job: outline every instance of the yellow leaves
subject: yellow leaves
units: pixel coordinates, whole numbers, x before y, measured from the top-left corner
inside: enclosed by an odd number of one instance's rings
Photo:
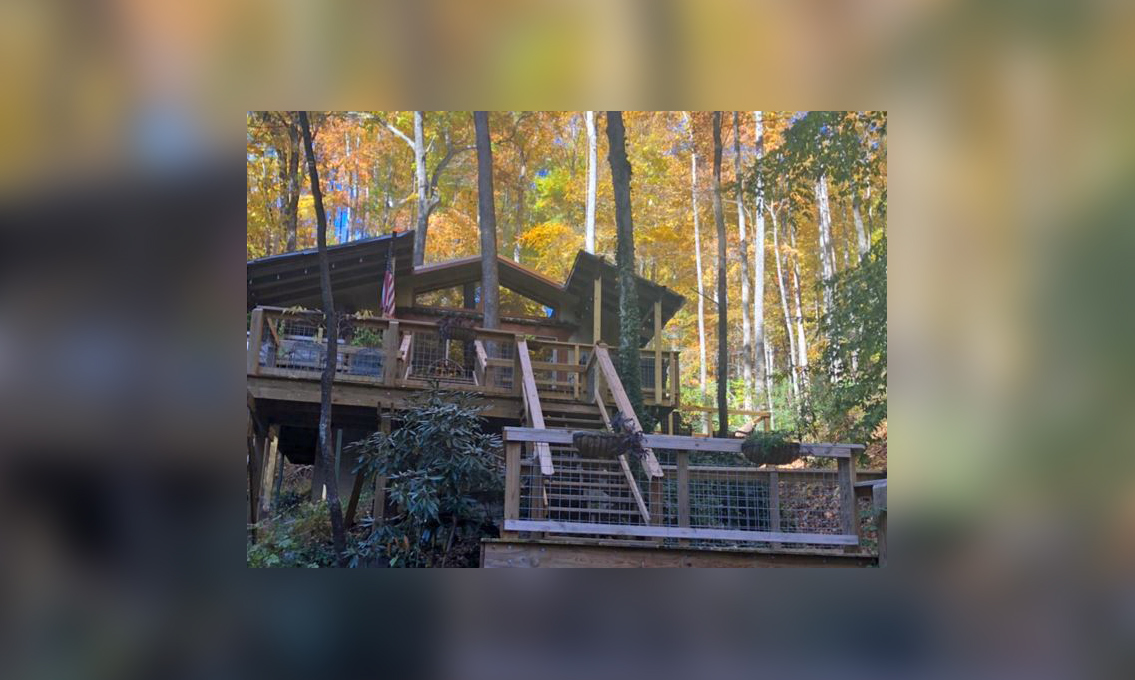
[[[534,258],[527,263],[538,271],[554,280],[563,280],[574,259],[575,254],[583,245],[582,235],[577,233],[568,225],[558,221],[550,221],[538,224],[528,229],[519,239],[522,247],[532,251]]]

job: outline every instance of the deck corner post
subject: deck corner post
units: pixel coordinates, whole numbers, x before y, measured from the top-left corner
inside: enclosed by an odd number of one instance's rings
[[[393,386],[396,382],[398,370],[399,338],[399,324],[397,320],[390,320],[384,333],[383,340],[384,384],[388,386]]]
[[[521,443],[516,441],[509,441],[506,432],[505,455],[505,490],[504,519],[505,525],[501,531],[501,538],[518,538],[518,532],[505,529],[509,520],[518,520],[520,516],[520,489]]]
[[[247,375],[257,375],[259,372],[259,359],[262,342],[263,324],[263,309],[258,307],[251,311],[249,334],[247,360]]]
[[[845,552],[857,552],[859,548],[860,531],[857,504],[855,493],[856,474],[853,453],[847,457],[838,458],[838,479],[840,499],[841,528],[844,534],[857,536],[857,544],[845,547]]]

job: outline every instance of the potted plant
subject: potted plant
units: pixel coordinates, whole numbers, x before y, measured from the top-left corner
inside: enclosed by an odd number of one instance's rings
[[[742,443],[742,454],[755,465],[786,465],[800,458],[800,444],[790,438],[790,433],[779,430],[766,431],[756,430],[748,435]]]

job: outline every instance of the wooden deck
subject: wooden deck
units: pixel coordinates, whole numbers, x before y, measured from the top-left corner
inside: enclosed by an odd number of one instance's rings
[[[503,331],[470,328],[462,339],[444,337],[437,324],[420,321],[372,318],[349,319],[349,328],[341,332],[332,403],[351,406],[373,406],[378,402],[397,403],[436,380],[442,386],[482,394],[500,417],[512,417],[532,403],[525,395],[525,378],[530,378],[531,395],[539,400],[591,403],[593,399],[586,382],[587,365],[594,353],[594,345],[534,338]],[[259,306],[252,311],[247,350],[247,374],[249,391],[253,398],[305,402],[318,401],[319,383],[326,346],[320,313]],[[679,352],[656,349],[643,352],[644,402],[670,409],[679,406]],[[614,396],[607,390],[608,404]]]

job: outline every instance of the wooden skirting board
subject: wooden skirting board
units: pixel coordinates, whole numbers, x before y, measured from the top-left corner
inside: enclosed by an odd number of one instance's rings
[[[585,567],[590,568],[691,568],[820,567],[876,567],[877,559],[874,555],[815,550],[784,550],[704,548],[699,549],[662,547],[654,544],[632,545],[615,542],[547,540],[483,539],[481,566],[485,568],[514,567],[537,568]]]

